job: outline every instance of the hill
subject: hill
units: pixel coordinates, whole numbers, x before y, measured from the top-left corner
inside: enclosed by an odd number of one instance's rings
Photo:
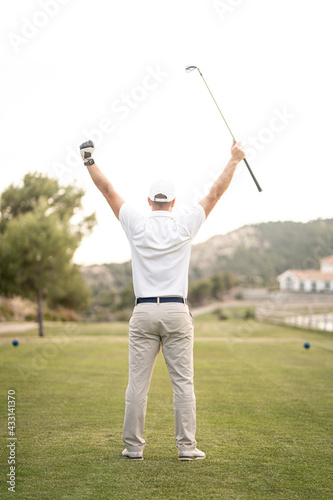
[[[191,306],[199,306],[222,297],[224,292],[237,285],[254,287],[258,286],[277,287],[276,276],[289,268],[296,268],[300,269],[319,268],[320,259],[333,253],[333,219],[311,221],[307,223],[287,222],[271,222],[245,226],[227,234],[214,236],[207,241],[193,246],[189,274],[189,292],[188,299]],[[134,304],[134,295],[131,280],[131,263],[129,261],[122,264],[107,264],[82,267],[81,271],[91,289],[93,297],[92,304],[86,314],[87,319],[100,321],[118,319],[129,319]]]
[[[190,274],[190,279],[201,279],[215,273],[227,270],[236,274],[241,280],[248,283],[265,282],[270,282],[279,274],[289,268],[304,269],[319,269],[320,259],[333,253],[333,219],[319,220],[307,222],[309,223],[289,222],[269,222],[246,226],[225,235],[218,235],[201,244],[193,246],[192,251]]]
[[[276,276],[289,268],[304,269],[319,269],[319,263],[320,259],[333,253],[333,219],[318,219],[307,223],[293,222],[271,222],[245,226],[224,235],[216,235],[205,242],[193,246],[192,250],[189,274],[190,281],[196,281],[208,278],[217,273],[229,271],[238,276],[241,282],[245,284],[269,284],[275,281]],[[82,272],[89,285],[93,287],[105,285],[118,291],[129,284],[131,279],[131,272],[130,261],[122,264],[110,264],[82,267]]]
[[[333,253],[333,219],[321,219],[306,223],[288,222],[271,222],[245,226],[224,235],[217,235],[205,242],[193,246],[189,274],[189,303],[194,307],[219,299],[223,293],[238,284],[249,287],[262,286],[275,287],[277,275],[289,268],[304,269],[319,268],[320,259]],[[132,282],[131,261],[119,264],[113,263],[100,265],[82,266],[81,271],[92,293],[92,302],[84,317],[94,321],[127,320],[130,316],[134,301]],[[15,303],[0,301],[0,320],[18,318]],[[46,319],[75,319],[68,310],[46,311]],[[26,319],[27,313],[22,306],[19,314]],[[34,312],[29,312],[29,318],[34,316]]]

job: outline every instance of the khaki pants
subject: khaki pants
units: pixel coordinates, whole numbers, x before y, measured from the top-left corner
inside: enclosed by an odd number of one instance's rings
[[[179,451],[184,450],[195,449],[197,443],[195,439],[196,425],[196,402],[193,383],[193,335],[194,325],[192,316],[189,311],[188,306],[182,303],[142,303],[135,306],[129,325],[129,380],[126,392],[126,404],[123,435],[124,444],[129,451],[142,451],[145,445],[143,433],[147,404],[147,396],[156,359],[162,343],[162,350],[170,376],[173,387],[173,401],[175,422],[176,444]]]

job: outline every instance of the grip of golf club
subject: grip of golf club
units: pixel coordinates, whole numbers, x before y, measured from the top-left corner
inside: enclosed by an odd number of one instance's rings
[[[252,171],[245,157],[244,159],[243,159],[256,185],[259,192],[263,191],[262,190],[262,189],[259,184]]]

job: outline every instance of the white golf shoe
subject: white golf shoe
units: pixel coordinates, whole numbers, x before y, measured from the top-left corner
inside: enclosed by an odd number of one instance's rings
[[[126,449],[125,448],[122,452],[122,456],[124,456],[130,459],[141,460],[143,460],[143,452],[141,451],[129,451]]]
[[[197,449],[191,450],[185,450],[179,451],[178,458],[178,460],[185,461],[195,460],[198,459],[202,459],[206,458],[206,457],[205,453],[201,451],[196,448]]]

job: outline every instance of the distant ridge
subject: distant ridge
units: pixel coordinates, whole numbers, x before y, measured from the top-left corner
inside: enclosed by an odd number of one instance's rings
[[[211,276],[219,272],[230,271],[238,276],[242,282],[249,284],[268,283],[275,279],[277,275],[290,268],[299,269],[319,269],[319,260],[324,257],[333,254],[333,219],[319,219],[305,223],[288,221],[282,222],[271,222],[247,225],[223,235],[217,235],[202,243],[193,246],[192,250],[189,274],[190,281],[200,280]],[[96,286],[100,283],[118,291],[131,282],[131,270],[130,261],[122,264],[111,264],[84,266],[81,269],[89,285]]]

